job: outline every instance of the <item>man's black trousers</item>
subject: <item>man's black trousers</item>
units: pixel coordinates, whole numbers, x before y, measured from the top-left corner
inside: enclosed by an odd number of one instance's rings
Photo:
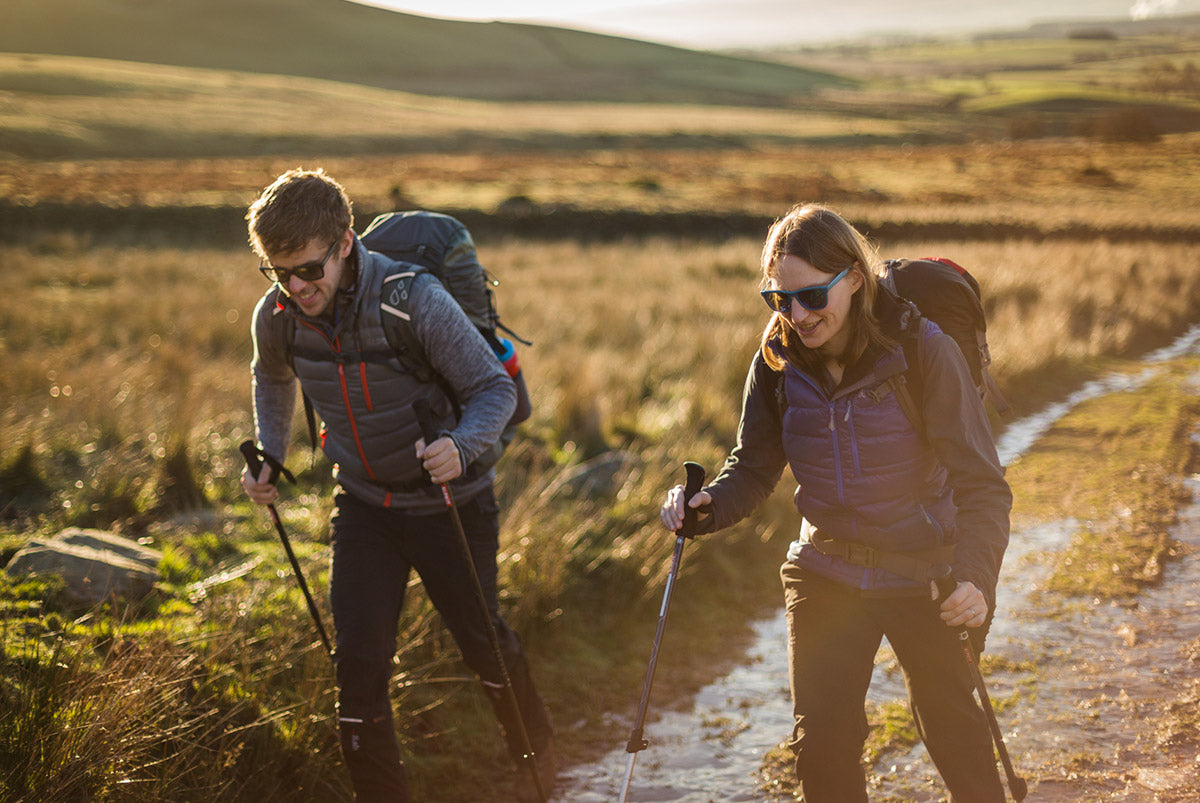
[[[449,511],[425,515],[371,506],[341,491],[336,497],[332,525],[331,601],[336,633],[338,701],[342,748],[358,801],[406,801],[406,782],[395,735],[389,693],[399,616],[411,570],[416,570],[429,597],[457,643],[465,663],[479,677],[502,725],[510,753],[516,758],[522,754],[514,713],[510,709],[475,591]],[[543,748],[553,735],[549,715],[532,682],[519,637],[499,616],[497,598],[498,505],[490,488],[457,507],[533,750]]]

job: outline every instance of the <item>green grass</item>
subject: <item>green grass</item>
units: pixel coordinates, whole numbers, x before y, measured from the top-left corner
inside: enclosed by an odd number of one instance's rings
[[[6,725],[0,731],[0,787],[6,800],[27,801],[268,798],[282,789],[314,799],[344,795],[344,781],[329,768],[329,753],[337,754],[328,723],[329,684],[311,650],[293,634],[304,633],[291,601],[260,595],[252,615],[222,602],[205,606],[200,615],[162,612],[154,619],[138,619],[117,610],[98,610],[84,616],[45,606],[46,591],[37,595],[41,610],[22,612],[20,605],[35,591],[0,579],[0,677],[4,677],[0,705]],[[252,689],[245,682],[257,678]]]

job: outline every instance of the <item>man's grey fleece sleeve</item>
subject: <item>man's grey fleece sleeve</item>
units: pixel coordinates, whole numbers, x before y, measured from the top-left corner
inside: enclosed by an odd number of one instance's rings
[[[251,365],[253,406],[256,437],[263,450],[283,462],[286,458],[296,397],[296,378],[288,361],[283,344],[275,342],[271,336],[270,317],[275,314],[274,293],[267,293],[259,302],[255,309],[251,330],[254,352]]]
[[[461,417],[451,436],[458,446],[463,466],[468,465],[498,440],[516,408],[516,387],[488,344],[454,299],[435,277],[427,274],[419,277],[413,284],[411,303],[414,330],[434,370],[448,382],[461,406]]]

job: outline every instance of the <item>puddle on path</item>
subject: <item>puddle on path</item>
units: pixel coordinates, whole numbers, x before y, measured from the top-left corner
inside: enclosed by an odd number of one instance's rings
[[[1115,756],[1135,743],[1137,718],[1127,710],[1133,701],[1174,689],[1166,668],[1179,661],[1178,647],[1200,636],[1200,600],[1180,601],[1179,588],[1200,586],[1200,477],[1190,481],[1198,502],[1182,513],[1175,538],[1195,545],[1196,552],[1173,566],[1169,581],[1142,596],[1135,607],[1098,606],[1063,619],[1047,620],[1034,606],[1035,593],[1047,569],[1037,557],[1064,547],[1079,524],[1071,519],[1030,527],[1013,533],[998,594],[998,611],[989,638],[989,652],[1047,667],[1046,676],[1037,678],[1037,698],[1030,702],[1020,674],[992,673],[987,681],[994,703],[1018,695],[1017,703],[998,714],[1016,766],[1033,783],[1044,767],[1065,755]],[[786,658],[786,623],[781,612],[755,625],[756,636],[745,663],[700,691],[690,712],[655,712],[653,694],[644,735],[650,746],[638,754],[628,798],[631,803],[732,803],[771,800],[759,787],[758,770],[764,755],[789,735],[792,725]],[[1056,421],[1085,400],[1141,386],[1157,372],[1153,364],[1200,351],[1200,324],[1166,347],[1145,357],[1145,371],[1104,377],[1088,384],[1062,402],[1008,426],[996,445],[1006,465],[1029,449]],[[563,803],[595,803],[618,800],[629,757],[621,744],[595,763],[579,766],[561,775],[554,800]],[[917,803],[941,801],[945,792],[921,745],[894,762],[895,770],[878,777],[871,796]],[[901,674],[884,658],[876,667],[868,699],[879,702],[905,698]],[[1080,800],[1046,782],[1027,797],[1030,802]],[[1115,709],[1121,716],[1104,716]]]

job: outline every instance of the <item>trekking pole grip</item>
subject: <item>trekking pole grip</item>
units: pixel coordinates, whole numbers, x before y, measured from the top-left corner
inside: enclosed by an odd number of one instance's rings
[[[952,568],[948,565],[943,564],[933,567],[930,571],[930,579],[935,583],[938,594],[937,602],[943,602],[954,592],[957,587],[957,583],[952,574]]]
[[[421,430],[423,438],[427,447],[439,438],[439,428],[431,406],[427,399],[419,398],[413,404],[413,410]],[[442,489],[443,497],[447,507],[453,509],[453,500],[447,483],[439,483]],[[432,478],[427,470],[422,466],[422,475],[428,482],[433,483]]]
[[[678,535],[685,538],[694,538],[698,515],[697,510],[687,505],[688,501],[700,491],[706,475],[705,469],[700,465],[692,461],[684,462],[686,477],[684,489],[684,517]]]
[[[240,444],[239,450],[246,462],[248,468],[256,480],[263,464],[263,460],[253,440],[247,439]]]
[[[294,476],[280,462],[259,448],[252,439],[247,439],[240,444],[239,449],[250,471],[256,480],[264,462],[272,468],[267,481],[274,485],[281,473],[291,482],[295,482]]]
[[[438,426],[430,404],[427,399],[419,398],[413,404],[413,410],[421,430],[423,438],[427,446],[438,439]]]

